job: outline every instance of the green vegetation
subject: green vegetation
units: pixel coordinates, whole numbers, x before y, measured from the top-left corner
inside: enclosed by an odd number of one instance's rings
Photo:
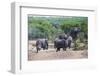
[[[48,38],[50,40],[54,40],[55,38],[56,37],[60,35],[60,34],[67,33],[71,30],[71,28],[75,26],[80,27],[82,32],[87,33],[88,31],[88,26],[87,28],[88,24],[88,18],[86,17],[72,17],[68,16],[70,17],[65,16],[67,17],[63,16],[49,16],[51,17],[43,16],[28,16],[28,36],[29,40],[33,40],[39,38]]]

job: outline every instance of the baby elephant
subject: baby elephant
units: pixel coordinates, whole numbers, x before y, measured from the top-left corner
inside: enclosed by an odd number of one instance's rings
[[[44,49],[42,50],[48,49],[48,40],[46,39],[39,39],[36,41],[36,45],[37,53],[39,53],[37,52],[41,50],[42,47]]]

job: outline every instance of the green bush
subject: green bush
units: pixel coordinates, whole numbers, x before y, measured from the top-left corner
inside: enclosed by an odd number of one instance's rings
[[[87,23],[88,19],[87,17],[71,17],[57,16],[53,16],[49,17],[41,16],[42,17],[38,16],[28,16],[28,36],[29,40],[32,39],[43,38],[47,38],[52,41],[61,34],[68,33],[73,26],[76,26],[81,28],[82,32],[87,33],[87,32],[88,26],[87,28],[88,24],[88,21]],[[81,42],[85,41],[84,40],[84,36],[83,38],[82,33],[79,38],[80,38]]]

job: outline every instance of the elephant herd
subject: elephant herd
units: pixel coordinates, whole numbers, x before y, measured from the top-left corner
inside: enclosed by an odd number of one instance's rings
[[[58,36],[60,37],[55,38],[54,43],[54,47],[56,50],[56,52],[60,51],[61,47],[65,52],[67,48],[71,48],[72,38],[71,36],[63,35]],[[37,54],[39,50],[40,51],[43,47],[43,50],[48,49],[48,40],[44,38],[45,39],[38,39],[36,42],[36,44]]]
[[[61,47],[65,52],[68,47],[70,50],[72,41],[75,41],[78,37],[79,33],[81,33],[82,32],[80,28],[79,27],[75,27],[73,28],[68,32],[66,33],[68,34],[63,33],[65,34],[62,34],[55,38],[53,43],[54,45],[55,50],[56,48],[56,52],[60,51]],[[42,50],[48,49],[48,44],[49,46],[48,41],[48,39],[42,38],[44,39],[38,39],[36,42],[36,46],[37,52],[41,50],[42,47],[44,49]],[[88,36],[88,35],[83,32],[84,34],[84,38],[86,38],[87,40]]]

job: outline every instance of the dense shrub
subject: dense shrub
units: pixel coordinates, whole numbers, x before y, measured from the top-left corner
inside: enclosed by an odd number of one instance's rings
[[[61,34],[70,32],[71,29],[75,26],[79,27],[81,30],[81,32],[85,33],[87,33],[88,29],[88,18],[86,17],[71,17],[57,16],[46,17],[44,16],[28,16],[28,39],[31,40],[29,39],[33,40],[39,38],[47,38],[52,41]],[[82,33],[81,33],[79,37],[82,43],[83,41],[84,43],[84,38]]]

